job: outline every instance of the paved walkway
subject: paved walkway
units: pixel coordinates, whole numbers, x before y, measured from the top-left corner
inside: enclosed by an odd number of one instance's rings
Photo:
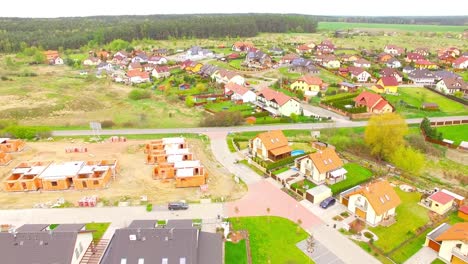
[[[421,249],[415,254],[407,260],[404,264],[423,264],[430,263],[436,259],[437,257],[437,252],[436,252],[428,247],[424,247]]]
[[[341,260],[334,254],[330,251],[324,245],[317,241],[315,241],[314,250],[312,253],[307,252],[307,244],[306,240],[304,240],[295,245],[302,251],[310,258],[313,259],[316,264],[343,264],[345,263]]]

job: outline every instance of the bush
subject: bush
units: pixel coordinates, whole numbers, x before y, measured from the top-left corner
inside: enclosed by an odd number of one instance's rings
[[[11,136],[15,138],[25,139],[44,138],[51,137],[52,133],[51,129],[47,127],[37,127],[15,126],[8,126],[4,131]]]
[[[129,93],[128,98],[134,100],[138,100],[147,99],[151,98],[151,92],[146,90],[136,89],[134,89]]]
[[[153,205],[150,203],[149,202],[146,206],[146,211],[148,212],[152,212],[153,208]]]
[[[305,153],[305,154],[297,156],[293,156],[286,158],[280,160],[269,164],[264,167],[268,170],[273,170],[277,168],[285,166],[294,162],[295,159],[309,154],[310,153]]]
[[[111,120],[103,120],[105,121],[101,121],[101,127],[104,128],[111,128],[116,124]]]

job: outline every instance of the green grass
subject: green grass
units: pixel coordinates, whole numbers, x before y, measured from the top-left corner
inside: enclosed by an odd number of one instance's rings
[[[374,242],[375,245],[385,252],[388,252],[397,247],[405,241],[413,237],[419,227],[421,227],[429,221],[428,210],[418,204],[422,194],[415,192],[404,192],[396,187],[395,189],[402,202],[396,209],[396,223],[388,227],[379,226],[374,228],[368,228],[380,238],[384,238]]]
[[[276,169],[273,173],[277,175],[287,171],[291,168],[287,167],[284,167],[282,168],[281,168],[277,170]]]
[[[244,59],[236,59],[229,61],[229,63],[228,64],[234,68],[237,69],[241,69],[242,67],[241,65],[244,61]]]
[[[458,216],[458,211],[454,211],[456,212],[452,212],[448,217],[448,223],[451,225],[455,225],[453,224],[464,222],[464,220]]]
[[[324,82],[330,84],[343,82],[344,78],[340,76],[338,76],[326,70],[322,69],[321,68],[318,77],[320,77]]]
[[[225,264],[247,264],[247,259],[246,244],[245,240],[242,240],[237,243],[227,242],[225,244]]]
[[[442,127],[437,127],[437,131],[442,133],[445,140],[446,139],[453,140],[455,145],[459,145],[462,141],[468,141],[468,124],[463,124],[465,125],[446,126]]]
[[[365,251],[372,255],[380,261],[381,263],[386,264],[393,264],[389,259],[375,251],[370,247],[368,243],[365,242],[352,240],[355,243],[359,246]]]
[[[336,22],[319,22],[318,27],[318,31],[333,31],[337,30],[358,29],[372,29],[391,30],[406,31],[429,32],[462,32],[467,28],[464,26],[434,25],[425,25],[403,24],[389,24],[367,23],[358,23]]]
[[[307,191],[309,189],[316,187],[316,185],[314,183],[307,179],[305,179],[305,180],[294,183],[290,186],[296,189],[298,189],[303,192]],[[306,184],[308,187],[308,189],[305,189]]]
[[[295,244],[307,238],[307,234],[302,228],[298,229],[296,224],[287,219],[272,216],[268,217],[244,217],[232,219],[233,230],[248,230],[249,232],[252,261],[253,264],[262,264],[269,263],[274,264],[295,263],[302,264],[313,263],[304,253],[297,248]]]
[[[424,88],[418,87],[407,87],[398,89],[399,96],[395,95],[384,95],[385,98],[396,107],[397,112],[403,114],[407,118],[411,118],[429,116],[445,116],[464,115],[468,115],[468,107],[460,103],[451,100],[443,96]],[[440,111],[425,111],[418,109],[407,108],[401,105],[399,101],[404,101],[405,103],[415,107],[421,107],[423,102],[429,102],[438,104]]]
[[[430,263],[432,264],[444,264],[446,263],[438,258],[436,259],[435,260]]]
[[[108,227],[109,227],[110,223],[88,223],[85,225],[86,229],[87,230],[93,230],[96,232],[93,232],[93,239],[96,243],[97,242],[101,239]]]
[[[258,174],[258,175],[263,176],[265,173],[253,165],[248,163],[248,161],[246,160],[242,160],[238,162],[248,167]]]
[[[292,79],[297,79],[302,76],[302,74],[294,72],[290,72],[288,71],[288,67],[281,67],[280,69],[279,67],[279,72],[285,77]]]
[[[372,177],[372,172],[369,170],[355,163],[348,163],[343,166],[348,172],[347,175],[347,179],[345,180],[332,185],[330,185],[330,187],[334,195],[351,188],[359,184],[368,180]]]
[[[403,263],[420,250],[423,246],[425,242],[426,236],[433,229],[429,229],[424,232],[394,252],[392,253],[390,257],[397,263]]]
[[[253,106],[249,104],[236,104],[231,101],[222,101],[224,102],[210,103],[205,105],[205,108],[211,111],[216,112],[226,111],[233,112],[238,111],[245,115],[247,115],[251,114],[254,110]]]
[[[50,230],[52,230],[59,226],[59,224],[53,224],[49,225]]]

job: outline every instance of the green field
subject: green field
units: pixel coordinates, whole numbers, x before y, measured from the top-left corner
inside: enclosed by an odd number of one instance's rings
[[[468,115],[468,107],[429,90],[425,88],[417,87],[406,87],[404,88],[399,88],[397,92],[401,95],[384,95],[385,98],[396,107],[396,111],[408,118],[422,117],[427,116],[429,117],[444,116]],[[409,108],[404,106],[405,103],[417,108],[421,107],[423,102],[429,102],[438,104],[440,111],[425,111],[418,109]]]
[[[468,141],[468,124],[463,124],[465,125],[446,126],[440,127],[436,127],[437,131],[442,133],[444,139],[446,139],[453,140],[455,145],[459,145],[461,141]]]
[[[355,163],[346,163],[348,164],[344,164],[343,168],[344,168],[348,171],[346,180],[337,183],[332,185],[330,185],[330,187],[334,195],[351,188],[370,179],[372,176],[372,172],[369,170]]]
[[[242,240],[237,243],[227,242],[225,244],[225,264],[248,264],[247,259],[246,244],[245,240]]]
[[[276,264],[292,263],[303,264],[313,263],[306,255],[297,248],[295,244],[307,238],[307,233],[302,229],[297,230],[297,225],[288,219],[271,216],[265,216],[261,217],[243,217],[230,219],[234,230],[248,230],[249,233],[252,259],[252,264],[263,264],[267,263]]]
[[[358,23],[336,22],[319,22],[318,27],[318,31],[333,31],[337,30],[360,29],[376,29],[387,30],[406,31],[429,32],[463,32],[466,28],[466,26],[435,25],[426,25],[404,24],[389,24],[367,23]]]

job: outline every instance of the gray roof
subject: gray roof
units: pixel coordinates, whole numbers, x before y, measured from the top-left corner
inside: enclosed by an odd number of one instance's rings
[[[155,228],[157,223],[157,221],[155,220],[133,220],[128,227],[129,228],[147,228],[145,229]]]
[[[126,259],[126,264],[137,264],[140,258],[144,259],[144,263],[162,263],[162,258],[167,258],[169,264],[180,264],[180,260],[185,258],[185,263],[190,264],[220,264],[223,262],[222,257],[222,240],[220,234],[215,234],[203,232],[198,229],[190,227],[191,228],[131,228],[117,229],[102,259],[101,264],[111,264],[120,263],[122,259]],[[177,221],[171,224],[178,225],[184,223]]]
[[[60,224],[52,231],[57,232],[77,232],[82,230],[85,225],[86,224]]]
[[[16,235],[9,233],[0,233],[1,263],[36,264],[62,264],[71,263],[74,252],[75,243],[76,243],[77,232],[70,232],[41,231],[37,232],[17,233]]]
[[[435,78],[434,74],[430,71],[426,69],[416,69],[408,74],[410,80],[411,79],[413,78],[418,79],[425,79],[423,78],[433,79]]]
[[[439,236],[451,227],[449,224],[445,223],[442,224],[428,234],[427,237],[435,241],[438,236]]]
[[[458,75],[450,71],[444,70],[438,70],[440,71],[435,71],[433,72],[434,76],[438,79],[453,78],[460,78],[461,80],[461,76]]]
[[[168,220],[166,227],[169,228],[193,228],[193,221],[191,220]]]
[[[50,224],[26,224],[16,229],[16,232],[22,232],[20,233],[29,232],[37,232],[45,230],[49,225]]]

